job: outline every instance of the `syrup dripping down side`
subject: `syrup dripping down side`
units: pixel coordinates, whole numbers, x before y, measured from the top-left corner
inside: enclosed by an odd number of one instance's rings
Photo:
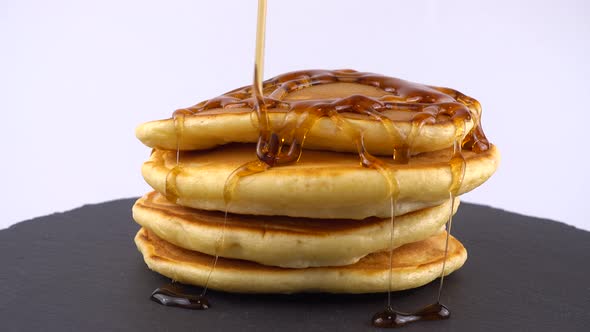
[[[183,169],[180,160],[180,148],[181,142],[183,138],[184,129],[185,113],[181,112],[175,112],[173,117],[174,121],[174,126],[176,134],[176,163],[174,167],[168,171],[166,178],[165,187],[165,197],[170,201],[176,204],[179,198],[179,194],[177,184],[177,179],[178,175],[182,173]]]
[[[278,145],[276,143],[276,135],[270,131],[270,122],[264,100],[262,80],[263,76],[266,17],[266,11],[267,5],[266,0],[258,0],[258,7],[255,55],[253,86],[252,84],[252,97],[255,102],[254,111],[255,109],[259,125],[259,138],[257,146],[257,154],[260,160],[265,159],[265,156],[274,151]],[[223,248],[224,244],[228,210],[232,200],[235,189],[239,181],[242,177],[258,173],[267,169],[266,165],[258,161],[252,161],[241,166],[230,174],[226,180],[223,193],[225,207],[224,220],[221,233],[217,241],[215,248],[215,255],[204,286],[202,296],[204,297],[209,286],[210,281],[219,259],[220,252]],[[263,144],[267,142],[273,142],[273,144]]]
[[[210,304],[205,295],[206,288],[201,292],[196,291],[193,286],[184,285],[173,281],[154,290],[150,297],[151,300],[162,305],[195,310],[205,310],[210,308]],[[177,146],[176,151],[176,165],[170,169],[166,177],[165,190],[165,197],[170,201],[177,204],[180,195],[177,185],[177,177],[183,173],[183,167],[181,161],[181,155],[180,146],[183,139],[185,117],[189,112],[185,110],[180,110],[175,112],[173,116],[176,135]]]
[[[208,309],[210,305],[208,300],[205,296],[218,261],[220,252],[224,245],[228,208],[235,190],[240,178],[264,171],[269,166],[259,161],[254,161],[243,165],[230,174],[224,186],[224,197],[225,209],[224,220],[221,233],[215,246],[215,254],[203,288],[200,293],[186,291],[189,286],[182,286],[177,283],[173,282],[157,289],[151,294],[151,299],[158,303],[169,306],[176,306],[191,309]],[[258,119],[260,134],[257,151],[260,160],[268,160],[267,155],[276,153],[279,147],[276,134],[271,133],[268,115],[263,99],[262,83],[263,69],[265,24],[266,16],[266,0],[259,0],[258,7],[258,13],[255,64],[254,69],[254,82],[252,88],[252,97],[256,101],[254,106]],[[180,162],[180,144],[184,130],[184,119],[185,115],[195,114],[191,109],[180,109],[173,114],[177,139],[177,163],[168,173],[166,179],[166,196],[168,200],[177,203],[179,196],[176,180],[177,176],[182,173],[182,166]]]
[[[451,201],[451,205],[449,213],[449,217],[446,226],[447,234],[446,234],[443,264],[441,269],[439,289],[437,296],[437,303],[440,303],[445,275],[445,270],[448,253],[448,249],[449,239],[451,235],[453,216],[453,209],[456,198],[463,183],[466,167],[466,162],[462,152],[462,145],[464,137],[465,127],[465,123],[456,119],[454,122],[455,130],[455,139],[452,157],[450,158],[449,165],[451,173],[451,184],[449,188],[449,196]]]
[[[462,151],[462,145],[464,137],[465,125],[465,120],[460,118],[454,119],[455,137],[452,156],[449,161],[449,165],[451,173],[451,183],[449,187],[449,198],[451,202],[450,206],[449,217],[446,226],[446,235],[443,259],[436,302],[428,305],[414,312],[404,312],[393,309],[391,302],[391,295],[389,290],[388,295],[388,305],[384,310],[375,314],[372,319],[373,326],[383,328],[395,328],[403,326],[410,323],[428,320],[441,320],[450,318],[450,311],[445,305],[440,303],[444,281],[446,262],[448,254],[448,245],[452,227],[453,209],[456,197],[462,184],[465,173],[465,161]],[[428,121],[433,121],[430,117],[419,115],[413,119],[411,135],[417,135],[421,127]],[[390,267],[389,282],[391,282],[391,270],[392,266],[390,262]],[[411,153],[407,152],[408,157],[411,157]],[[409,135],[408,140],[414,139]],[[393,248],[393,242],[390,249]],[[411,144],[406,145],[411,147]]]

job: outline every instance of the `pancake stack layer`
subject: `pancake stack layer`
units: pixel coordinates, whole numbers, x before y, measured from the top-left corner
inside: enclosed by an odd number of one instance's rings
[[[304,71],[285,74],[263,83],[267,113],[257,113],[249,87],[234,90],[224,95],[176,112],[174,118],[141,124],[136,131],[137,137],[154,151],[141,169],[145,180],[155,190],[141,197],[133,207],[133,217],[142,227],[134,239],[149,268],[177,281],[226,291],[277,293],[309,292],[365,293],[407,289],[424,285],[440,276],[443,268],[445,276],[460,268],[467,258],[467,252],[458,240],[446,234],[445,225],[459,205],[458,196],[482,184],[493,174],[499,164],[499,152],[485,138],[481,129],[481,109],[477,101],[450,89],[426,86],[373,74],[344,71]],[[260,124],[260,115],[267,116],[270,125],[265,131]]]

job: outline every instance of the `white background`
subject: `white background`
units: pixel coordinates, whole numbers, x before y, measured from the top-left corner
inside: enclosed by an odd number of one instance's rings
[[[140,122],[168,117],[172,111],[251,82],[254,47],[256,1],[54,1],[0,0],[0,173],[2,180],[0,207],[0,228],[25,219],[96,202],[140,195],[148,190],[140,175],[140,166],[150,152],[134,138],[134,129]],[[480,100],[484,107],[483,126],[492,142],[500,147],[504,161],[492,179],[463,199],[530,215],[547,217],[590,230],[588,202],[590,131],[590,7],[587,1],[370,1],[270,0],[267,39],[266,79],[285,71],[310,68],[348,68],[376,72],[429,84],[453,87]]]

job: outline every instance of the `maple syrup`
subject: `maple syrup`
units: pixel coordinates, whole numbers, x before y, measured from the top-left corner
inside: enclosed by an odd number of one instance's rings
[[[269,168],[297,163],[303,151],[306,136],[317,121],[322,118],[327,118],[334,122],[342,135],[346,135],[356,144],[360,166],[377,170],[383,175],[388,185],[391,210],[390,235],[390,265],[388,302],[385,310],[376,314],[371,322],[378,327],[399,327],[415,321],[446,319],[450,317],[450,310],[440,302],[444,279],[449,237],[451,232],[454,201],[461,187],[465,171],[465,160],[461,150],[466,149],[479,153],[488,150],[490,146],[481,126],[481,105],[475,100],[453,89],[423,85],[377,74],[358,72],[350,69],[336,70],[307,70],[291,72],[263,81],[265,27],[266,17],[266,0],[259,0],[256,39],[256,47],[253,85],[233,90],[221,96],[200,103],[194,106],[176,111],[174,115],[177,143],[182,140],[185,117],[220,108],[229,113],[235,108],[250,108],[256,117],[259,133],[256,148],[257,160],[244,164],[234,171],[226,181],[224,191],[226,211],[241,178],[265,171]],[[399,192],[395,171],[395,164],[407,164],[413,156],[412,145],[424,126],[451,121],[455,129],[453,152],[448,164],[452,176],[449,192],[451,207],[447,224],[447,235],[437,301],[415,312],[407,313],[394,310],[391,304],[392,259],[395,228],[395,208]],[[365,147],[362,132],[350,125],[345,113],[355,113],[380,121],[390,136],[402,137],[403,144],[392,147],[392,165],[372,156]],[[385,94],[381,97],[372,97],[358,94],[344,97],[315,100],[287,100],[289,93],[308,87],[341,82],[362,84],[382,89]],[[216,253],[203,293],[196,297],[189,297],[175,289],[163,287],[155,291],[156,300],[162,304],[208,308],[209,304],[204,296],[218,257]],[[179,196],[175,178],[183,172],[180,160],[180,150],[177,146],[177,165],[170,170],[166,180],[166,197],[175,203]],[[411,129],[404,137],[384,112],[393,111],[412,112]],[[282,124],[271,124],[268,110],[287,113]],[[465,134],[466,121],[473,121],[473,128]],[[225,224],[218,247],[222,245]]]

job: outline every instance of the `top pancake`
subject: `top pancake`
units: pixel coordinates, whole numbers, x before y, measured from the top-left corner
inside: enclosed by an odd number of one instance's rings
[[[411,152],[416,153],[441,150],[453,145],[456,127],[445,112],[438,113],[441,108],[456,105],[468,107],[478,118],[480,110],[476,101],[454,90],[427,86],[374,74],[349,71],[304,71],[285,74],[265,82],[264,94],[270,99],[268,111],[272,131],[277,132],[298,126],[307,115],[306,111],[289,109],[289,105],[301,104],[308,105],[327,105],[344,104],[352,98],[360,97],[366,104],[356,109],[354,102],[349,107],[339,106],[338,114],[347,121],[356,132],[362,133],[365,146],[369,153],[380,155],[391,155],[394,147],[405,146],[412,129],[412,120],[418,112],[436,114],[430,122],[425,122],[411,143]],[[148,147],[170,150],[202,150],[233,142],[250,143],[257,142],[259,135],[258,121],[250,99],[251,92],[247,86],[227,93],[222,96],[182,110],[183,120],[177,121],[173,118],[145,123],[136,128],[136,136]],[[357,152],[357,147],[351,137],[343,133],[336,122],[325,114],[312,124],[309,131],[305,136],[305,148],[345,152]],[[474,127],[474,121],[469,116],[465,122],[465,134]],[[379,86],[378,79],[385,79],[394,86]],[[369,109],[376,108],[380,105],[384,108],[379,111],[370,113]],[[386,118],[385,124],[376,117]]]

